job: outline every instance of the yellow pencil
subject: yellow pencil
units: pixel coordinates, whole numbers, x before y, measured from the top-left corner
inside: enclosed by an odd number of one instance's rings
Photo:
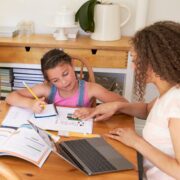
[[[68,137],[76,137],[89,138],[100,137],[100,135],[98,134],[87,134],[74,132],[68,131],[60,131],[59,130],[58,135]]]
[[[23,83],[24,85],[31,94],[36,100],[40,100],[39,99],[29,86],[23,81]],[[45,105],[43,105],[43,108],[45,108]]]
[[[68,136],[69,135],[71,137],[78,137],[89,138],[100,137],[100,135],[98,134],[86,134],[73,132],[69,132]]]

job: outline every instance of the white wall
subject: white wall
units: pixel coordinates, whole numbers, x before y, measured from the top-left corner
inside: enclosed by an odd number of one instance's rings
[[[173,20],[179,22],[180,22],[180,0],[149,0],[149,10],[147,20],[147,24],[150,24],[156,21],[163,20]]]
[[[60,10],[61,7],[65,5],[67,6],[76,12],[80,6],[82,4],[88,0],[0,0],[0,25],[11,26],[16,26],[19,21],[26,20],[32,20],[35,25],[35,33],[52,33],[54,29],[49,26],[52,25],[54,15]],[[172,20],[180,22],[180,0],[103,0],[105,1],[114,2],[126,5],[130,7],[132,15],[130,21],[122,29],[122,35],[127,35],[132,36],[135,32],[141,26],[150,24],[156,21],[163,20]],[[149,86],[147,95],[145,99],[150,100],[157,92],[150,86]],[[122,9],[122,15],[121,19],[123,20],[126,16],[126,12]],[[138,16],[136,20],[136,13]],[[136,22],[139,21],[139,23]]]
[[[87,0],[0,0],[0,25],[7,25],[11,26],[17,25],[18,22],[22,20],[30,20],[34,21],[35,25],[35,29],[36,33],[51,33],[52,29],[48,25],[52,24],[53,18],[55,14],[63,5],[67,5],[75,11],[79,8],[81,4]],[[147,16],[147,24],[153,23],[158,20],[173,20],[180,21],[180,0],[143,0],[145,1],[149,1]],[[133,35],[135,30],[136,8],[138,0],[109,0],[111,2],[115,2],[125,4],[129,6],[132,12],[132,16],[131,19],[126,26],[122,28],[122,35]],[[125,11],[122,10],[122,20],[126,15]]]

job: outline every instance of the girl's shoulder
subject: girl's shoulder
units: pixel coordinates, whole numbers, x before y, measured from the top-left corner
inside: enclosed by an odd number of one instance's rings
[[[46,89],[50,89],[51,87],[48,83],[44,82],[42,83],[40,83],[33,86],[33,88],[39,88]]]
[[[94,82],[89,82],[85,81],[86,85],[88,89],[88,90],[93,89],[100,88],[102,86]]]
[[[101,85],[97,83],[93,82],[87,82],[87,90],[89,95],[90,93],[93,97],[95,94],[103,93],[107,93],[108,90],[106,89]]]
[[[33,86],[32,90],[36,92],[38,92],[39,96],[41,94],[43,96],[48,96],[48,95],[50,91],[51,86],[47,83],[45,82],[37,84],[34,86]]]

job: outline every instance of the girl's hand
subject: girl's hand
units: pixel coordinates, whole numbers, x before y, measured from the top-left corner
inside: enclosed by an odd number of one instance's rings
[[[94,111],[91,112],[89,116],[86,117],[86,119],[87,119],[95,117],[94,121],[106,120],[114,114],[115,114],[118,109],[118,106],[119,102],[107,102],[109,103],[104,103],[97,106],[94,110]]]
[[[141,137],[135,132],[136,131],[130,128],[119,128],[115,129],[109,132],[109,134],[105,135],[111,138],[119,141],[130,147],[135,148],[135,144],[138,143],[138,142]]]
[[[31,108],[34,113],[38,113],[38,114],[42,112],[43,111],[46,104],[45,99],[45,97],[43,97],[38,100],[34,100]]]
[[[94,112],[95,108],[80,108],[76,110],[75,111],[73,115],[74,118],[85,119],[91,114]]]

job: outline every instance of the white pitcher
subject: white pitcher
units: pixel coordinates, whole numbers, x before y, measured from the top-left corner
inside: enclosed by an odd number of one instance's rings
[[[95,29],[94,33],[91,34],[91,38],[95,40],[106,41],[112,41],[117,40],[121,38],[121,27],[123,27],[129,20],[131,16],[131,12],[129,8],[130,7],[124,6],[126,5],[121,5],[113,3],[114,4],[97,4],[95,7],[94,13]],[[128,14],[126,19],[122,22],[121,21],[120,14],[121,8],[123,8],[127,10]]]

